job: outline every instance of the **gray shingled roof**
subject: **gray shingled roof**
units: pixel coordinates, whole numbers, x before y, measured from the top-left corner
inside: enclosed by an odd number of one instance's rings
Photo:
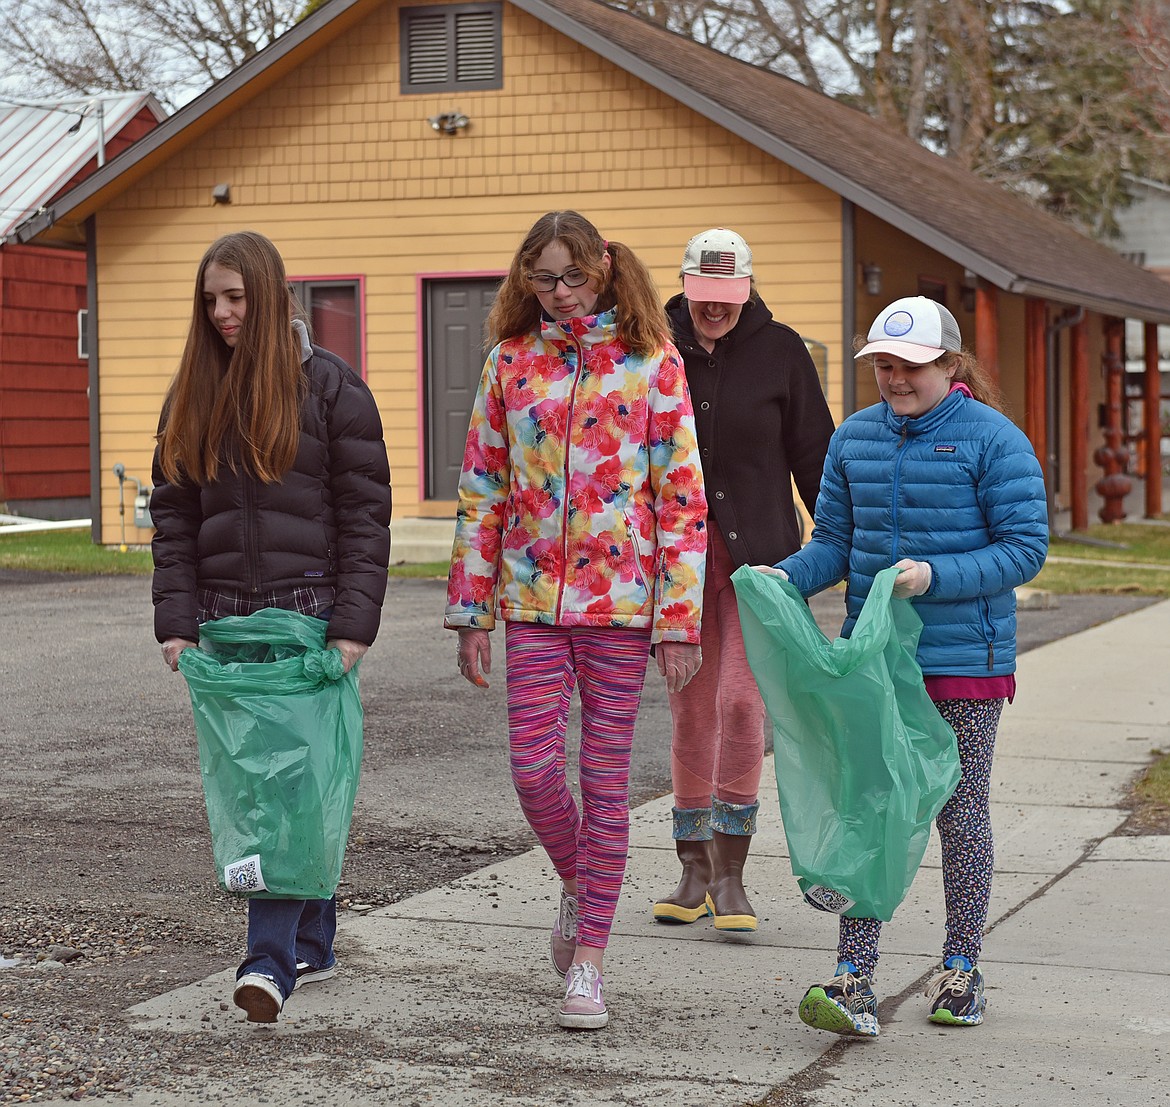
[[[1000,289],[1123,316],[1170,323],[1170,284],[1122,258],[1118,252],[931,151],[862,112],[786,78],[739,61],[595,0],[510,0],[519,7],[554,26],[852,202],[968,268]]]

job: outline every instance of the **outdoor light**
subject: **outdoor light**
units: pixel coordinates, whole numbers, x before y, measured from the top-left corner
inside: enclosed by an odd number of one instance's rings
[[[221,183],[213,186],[212,193],[213,202],[217,204],[231,204],[231,185],[228,183]]]
[[[862,263],[862,275],[867,294],[874,296],[882,295],[882,269],[875,263]]]
[[[428,121],[433,130],[449,135],[454,135],[458,130],[466,128],[470,122],[469,118],[461,112],[454,111],[443,113],[430,117]]]

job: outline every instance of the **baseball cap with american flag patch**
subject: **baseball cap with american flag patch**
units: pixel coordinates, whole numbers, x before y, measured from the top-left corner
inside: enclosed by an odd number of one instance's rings
[[[689,242],[684,253],[682,268],[684,290],[689,300],[696,301],[741,304],[749,300],[752,270],[752,253],[744,240],[733,231],[722,228],[713,228],[695,235]]]

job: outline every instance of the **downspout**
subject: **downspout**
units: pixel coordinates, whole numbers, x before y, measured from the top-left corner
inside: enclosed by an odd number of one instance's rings
[[[91,541],[95,544],[101,544],[102,523],[101,516],[101,463],[99,367],[97,297],[98,286],[96,252],[96,230],[95,217],[91,215],[86,220],[86,253],[88,380],[90,497]]]
[[[1045,328],[1045,352],[1046,408],[1045,415],[1047,456],[1043,459],[1050,533],[1055,534],[1055,480],[1057,428],[1059,413],[1056,409],[1057,347],[1057,337],[1059,332],[1083,321],[1086,309],[1082,306],[1074,309],[1067,309]]]

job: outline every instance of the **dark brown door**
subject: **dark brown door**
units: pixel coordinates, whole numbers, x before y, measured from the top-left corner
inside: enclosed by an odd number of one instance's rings
[[[426,422],[426,498],[433,500],[456,500],[471,410],[484,363],[483,326],[499,285],[499,279],[435,280],[426,282],[425,326]]]

